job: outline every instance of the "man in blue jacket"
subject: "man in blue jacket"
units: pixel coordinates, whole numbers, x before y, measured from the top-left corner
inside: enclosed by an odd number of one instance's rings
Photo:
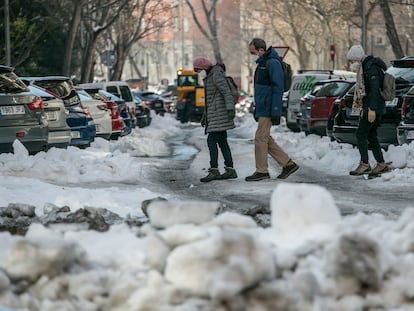
[[[290,158],[274,140],[270,134],[270,126],[279,124],[282,111],[282,100],[284,85],[284,75],[281,60],[274,48],[270,47],[266,50],[266,42],[262,39],[258,38],[254,38],[249,45],[250,54],[256,58],[257,65],[254,76],[254,87],[255,117],[258,122],[258,126],[255,135],[255,153],[256,171],[251,175],[245,178],[246,181],[258,181],[271,178],[268,171],[268,153],[282,167],[282,171],[277,178],[281,179],[285,179],[293,173],[298,170],[299,166]]]

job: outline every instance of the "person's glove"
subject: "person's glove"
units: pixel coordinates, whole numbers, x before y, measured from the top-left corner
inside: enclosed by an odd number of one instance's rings
[[[235,110],[227,110],[227,115],[229,120],[233,120],[235,116]]]
[[[206,121],[206,116],[204,113],[201,118],[200,123],[202,127],[205,127],[207,122]]]
[[[279,125],[280,123],[280,116],[273,116],[272,118],[271,116],[271,121],[272,125]]]

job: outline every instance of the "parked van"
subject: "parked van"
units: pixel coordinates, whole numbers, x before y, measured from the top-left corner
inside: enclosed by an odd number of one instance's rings
[[[287,127],[291,130],[295,132],[299,132],[300,130],[299,122],[301,109],[300,100],[306,94],[311,91],[316,82],[323,80],[332,79],[338,79],[355,78],[357,73],[341,70],[299,70],[297,74],[292,77],[292,83],[288,93],[287,106],[286,119]]]

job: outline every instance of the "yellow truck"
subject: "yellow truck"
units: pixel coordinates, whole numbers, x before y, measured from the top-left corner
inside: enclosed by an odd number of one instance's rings
[[[181,123],[192,122],[200,122],[204,109],[205,103],[204,88],[199,82],[199,77],[197,73],[193,70],[186,70],[180,67],[177,71],[177,99],[176,108],[177,118]]]

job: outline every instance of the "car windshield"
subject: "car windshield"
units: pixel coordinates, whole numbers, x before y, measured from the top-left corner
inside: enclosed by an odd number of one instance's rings
[[[351,84],[344,82],[332,82],[326,84],[322,86],[316,94],[317,97],[334,97],[342,95],[348,88]]]
[[[26,92],[29,90],[28,89],[24,83],[12,72],[2,72],[0,75],[0,93],[15,93]]]
[[[42,98],[42,100],[47,101],[55,99],[56,98],[49,93],[44,90],[39,88],[40,87],[29,85],[28,87],[31,93],[38,96]]]
[[[121,101],[123,100],[119,97],[111,93],[101,89],[99,90],[99,94],[101,94],[108,98],[108,99],[116,101]]]
[[[403,66],[400,64],[397,65],[399,66],[392,66],[387,69],[387,72],[394,76],[397,80],[404,80],[412,83],[413,81],[414,83],[414,66],[406,67],[408,66]]]
[[[34,82],[34,84],[46,89],[52,92],[57,95],[63,99],[70,95],[73,88],[72,83],[69,81],[57,80],[39,80]]]
[[[119,86],[119,89],[121,93],[121,98],[128,102],[133,101],[132,95],[130,90],[128,86],[121,86],[123,85]]]
[[[177,86],[181,87],[182,86],[197,86],[198,82],[198,78],[197,75],[193,75],[191,76],[178,76]]]
[[[323,84],[318,83],[316,84],[315,84],[313,88],[308,94],[315,96],[321,88],[322,88]]]

